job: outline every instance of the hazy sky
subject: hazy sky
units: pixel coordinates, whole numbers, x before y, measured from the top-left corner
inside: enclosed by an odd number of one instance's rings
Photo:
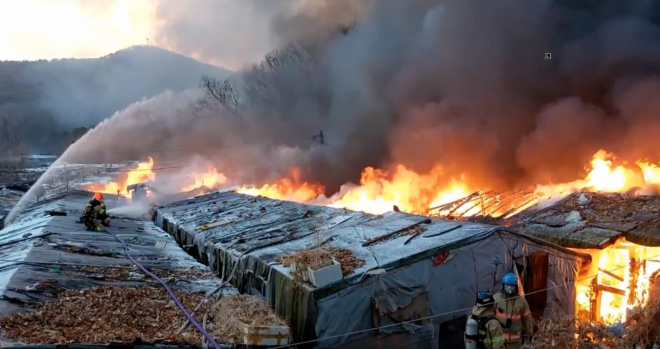
[[[145,44],[148,37],[150,44],[191,56],[210,63],[236,69],[256,60],[275,45],[270,34],[269,25],[275,13],[269,9],[268,2],[257,0],[1,0],[0,5],[0,60],[29,60],[63,58],[96,58],[133,45]],[[287,4],[290,0],[283,0],[277,4]]]

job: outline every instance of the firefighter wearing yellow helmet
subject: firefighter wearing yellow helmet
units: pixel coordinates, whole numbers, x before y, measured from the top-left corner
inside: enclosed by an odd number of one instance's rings
[[[522,341],[531,338],[533,322],[530,309],[528,304],[524,297],[518,295],[518,283],[516,275],[512,273],[507,273],[502,279],[503,288],[502,292],[499,292],[494,296],[496,304],[495,311],[496,316],[503,325],[503,329],[506,349],[519,349]]]
[[[88,202],[83,211],[80,219],[87,229],[87,230],[98,231],[104,231],[104,225],[109,225],[110,220],[107,214],[103,196],[100,192],[94,194],[93,199]]]

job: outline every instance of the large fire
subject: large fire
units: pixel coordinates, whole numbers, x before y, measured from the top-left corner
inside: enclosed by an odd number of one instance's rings
[[[589,253],[593,260],[592,266],[580,275],[580,280],[576,286],[576,294],[577,311],[580,316],[610,324],[626,321],[629,316],[646,305],[649,300],[649,293],[652,281],[660,270],[660,247],[641,246],[622,239],[604,250],[581,250],[581,252]]]
[[[216,168],[207,168],[206,172],[199,174],[193,174],[193,183],[187,186],[185,186],[180,190],[184,192],[193,190],[202,187],[214,188],[227,182],[227,178],[223,174],[218,172]]]
[[[135,168],[128,170],[118,177],[111,181],[101,184],[92,184],[85,187],[86,190],[111,194],[121,195],[127,197],[131,197],[127,189],[130,185],[148,182],[152,182],[156,180],[156,174],[154,171],[154,160],[150,156],[146,162],[139,162]],[[202,187],[215,188],[227,182],[227,178],[215,168],[209,167],[204,172],[194,173],[187,173],[190,184],[184,184],[176,191],[183,192],[187,192]]]
[[[323,193],[324,187],[320,185],[306,182],[300,182],[300,169],[295,167],[290,169],[290,178],[283,178],[271,184],[266,184],[260,187],[254,186],[244,186],[236,191],[248,195],[257,196],[261,196],[278,199],[301,202],[306,202],[314,199]]]
[[[340,192],[330,197],[329,206],[379,214],[396,209],[405,212],[457,218],[480,215],[509,217],[535,204],[540,200],[556,197],[562,197],[573,192],[584,190],[599,192],[620,192],[660,185],[660,165],[638,160],[632,165],[622,164],[617,166],[613,165],[614,156],[602,149],[594,154],[584,178],[572,182],[538,185],[533,192],[520,192],[505,194],[469,187],[464,174],[457,177],[447,176],[439,164],[427,173],[421,174],[398,164],[388,171],[371,167],[363,169],[359,185],[345,185]],[[300,181],[300,169],[293,167],[288,176],[260,186],[244,185],[237,192],[250,195],[301,202],[314,201],[324,194],[325,188],[321,184]],[[107,183],[91,185],[86,189],[128,196],[126,186],[156,179],[156,174],[152,171],[154,162],[150,157],[146,162],[139,163],[136,168],[129,171],[123,177]],[[211,166],[205,172],[192,174],[193,181],[178,189],[183,192],[204,186],[214,188],[231,181]]]
[[[300,168],[292,168],[289,175],[271,183],[258,186],[242,186],[237,192],[249,195],[301,202],[322,203],[334,207],[379,214],[393,210],[458,219],[471,216],[509,217],[545,199],[561,197],[577,191],[610,192],[627,192],[632,190],[655,188],[660,184],[660,165],[640,160],[633,163],[613,164],[617,159],[611,154],[599,149],[591,159],[584,178],[566,183],[540,185],[533,191],[522,191],[502,193],[470,187],[464,176],[453,177],[446,174],[441,166],[437,166],[427,173],[420,174],[402,165],[395,166],[389,171],[370,167],[363,169],[359,185],[346,185],[328,200],[324,195],[325,188],[317,183],[300,181]],[[592,255],[593,262],[590,267],[596,277],[588,277],[576,284],[576,300],[578,315],[607,323],[624,322],[631,311],[648,303],[650,282],[660,270],[660,257],[660,248],[645,247],[622,240],[604,250],[582,251]],[[142,162],[118,180],[101,185],[87,187],[97,191],[127,195],[126,186],[156,179],[156,175],[153,171],[154,160],[150,157],[147,162]],[[205,172],[189,175],[194,179],[191,183],[180,188],[180,192],[189,191],[203,186],[214,188],[227,183],[237,184],[211,166]]]
[[[660,184],[660,168],[655,164],[642,161],[636,161],[634,166],[626,167],[625,165],[613,166],[614,155],[603,150],[599,150],[592,158],[589,172],[584,179],[568,183],[538,186],[537,191],[545,196],[562,195],[581,190],[586,190],[598,192],[624,192],[636,188],[643,188],[650,185],[654,186]]]
[[[330,206],[378,214],[394,210],[395,206],[401,211],[420,214],[427,214],[431,211],[440,216],[465,217],[481,214],[497,217],[502,216],[508,217],[534,205],[540,200],[564,196],[576,191],[585,190],[599,192],[622,192],[651,185],[660,185],[660,166],[642,161],[635,162],[634,166],[613,165],[614,156],[601,149],[594,154],[587,171],[587,175],[582,179],[567,183],[540,185],[531,193],[520,192],[515,195],[503,195],[499,193],[479,191],[479,188],[471,188],[467,183],[464,176],[446,178],[441,166],[434,167],[429,173],[421,174],[413,171],[400,164],[390,171],[369,167],[363,170],[359,185],[350,187],[334,195]],[[307,183],[299,183],[297,169],[292,179],[284,178],[272,184],[267,184],[260,187],[249,186],[241,188],[239,192],[250,195],[258,195],[271,198],[304,202],[316,199],[323,191],[323,186]]]
[[[155,174],[153,171],[154,160],[150,156],[147,161],[138,163],[136,168],[129,170],[117,180],[102,184],[93,184],[86,187],[87,190],[111,194],[122,195],[127,197],[130,196],[126,188],[131,185],[155,180]]]
[[[359,186],[350,189],[338,200],[331,204],[332,207],[337,207],[377,214],[393,210],[394,206],[398,207],[400,211],[425,214],[430,207],[439,206],[465,197],[471,193],[462,181],[453,179],[445,185],[441,185],[443,172],[441,167],[434,168],[429,174],[421,175],[408,169],[402,165],[398,165],[390,176],[388,172],[370,167],[366,168],[362,173]]]

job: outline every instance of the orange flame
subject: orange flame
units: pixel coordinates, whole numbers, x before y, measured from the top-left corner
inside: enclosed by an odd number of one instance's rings
[[[272,184],[266,184],[260,187],[250,186],[244,186],[235,192],[255,196],[263,196],[268,198],[286,200],[300,202],[306,202],[314,199],[324,192],[324,187],[318,184],[310,183],[306,182],[300,183],[300,169],[294,166],[290,171],[291,179],[287,178],[283,178]]]
[[[610,247],[603,250],[577,250],[591,255],[594,262],[593,269],[588,270],[589,276],[596,275],[595,281],[592,277],[582,277],[576,286],[576,302],[578,315],[589,318],[595,315],[595,320],[608,324],[613,324],[619,322],[625,322],[628,316],[648,304],[651,281],[656,273],[660,270],[660,263],[655,260],[660,254],[660,247],[649,247],[635,244],[623,238]]]
[[[472,188],[468,185],[464,176],[447,180],[441,166],[437,166],[424,175],[411,170],[402,165],[397,165],[390,171],[369,167],[363,169],[359,185],[347,185],[338,193],[333,196],[334,201],[330,203],[331,207],[344,208],[376,214],[392,211],[395,207],[404,212],[425,214],[432,208],[466,198],[478,188]],[[594,155],[587,170],[587,175],[582,179],[567,183],[544,185],[537,186],[535,193],[537,199],[532,199],[512,211],[504,210],[497,211],[496,216],[507,212],[506,217],[512,216],[536,204],[539,199],[566,195],[581,190],[600,192],[622,192],[651,184],[660,186],[660,166],[650,163],[639,161],[635,162],[636,167],[628,167],[624,165],[613,166],[614,155],[603,150],[598,150]],[[316,199],[322,191],[322,186],[308,183],[298,184],[294,170],[291,179],[281,179],[273,184],[267,184],[261,187],[243,187],[238,192],[251,195],[260,195],[273,198],[303,202]],[[484,205],[469,204],[451,210],[453,216],[469,217],[481,211]],[[440,216],[446,211],[440,211]]]
[[[395,205],[403,212],[425,213],[429,207],[444,204],[467,196],[470,192],[464,183],[452,179],[446,186],[439,185],[443,172],[441,167],[435,167],[429,174],[421,175],[408,169],[402,165],[397,165],[391,179],[388,172],[370,167],[363,170],[359,186],[350,189],[338,200],[330,205],[333,207],[337,207],[377,214],[381,214],[388,211],[392,211]]]
[[[214,188],[227,182],[227,178],[223,174],[218,172],[216,168],[208,168],[206,172],[201,174],[193,174],[194,184],[189,185],[182,188],[181,191],[184,192],[189,191],[205,186],[209,188]]]
[[[329,206],[377,214],[393,210],[396,206],[400,211],[419,214],[427,214],[430,209],[465,198],[480,188],[471,188],[463,175],[459,177],[447,177],[439,164],[426,173],[418,173],[399,164],[393,167],[391,171],[369,167],[365,168],[362,172],[359,185],[345,185],[340,192],[333,196]],[[627,191],[633,188],[651,185],[660,185],[660,166],[652,163],[638,161],[631,168],[624,165],[613,166],[614,155],[601,149],[593,155],[586,177],[572,182],[537,186],[535,193],[539,199],[566,195],[572,192],[583,190],[602,192],[618,192]],[[238,193],[301,202],[307,202],[317,199],[324,191],[324,187],[318,183],[308,182],[300,182],[300,169],[293,167],[289,176],[259,187],[246,185],[237,190]],[[155,174],[151,171],[154,159],[150,158],[148,162],[140,163],[136,169],[128,172],[124,179],[101,185],[88,186],[88,189],[109,193],[122,193],[128,195],[125,191],[126,186],[155,179]],[[193,175],[194,183],[182,187],[180,191],[189,191],[202,186],[214,188],[229,181],[225,176],[214,168],[208,168],[205,173]],[[490,198],[478,205],[472,203],[439,211],[441,217],[445,212],[452,212],[453,216],[468,217],[482,211],[484,207],[500,199]],[[505,214],[509,217],[535,204],[537,200],[531,200],[513,210],[499,210],[497,214]]]
[[[134,184],[155,180],[155,173],[152,171],[154,163],[153,158],[149,157],[147,162],[142,162],[138,163],[137,168],[127,171],[123,178],[117,181],[111,181],[105,184],[93,184],[86,187],[86,190],[112,194],[116,194],[131,197],[126,190],[127,187]]]
[[[616,159],[614,155],[603,150],[599,150],[594,155],[590,163],[591,166],[585,179],[567,183],[548,185],[542,185],[537,187],[537,192],[546,196],[563,196],[573,192],[584,190],[596,192],[625,192],[635,188],[639,188],[650,185],[656,185],[660,184],[660,167],[654,164],[641,161],[635,162],[636,167],[628,167],[621,165],[614,167],[612,160]]]

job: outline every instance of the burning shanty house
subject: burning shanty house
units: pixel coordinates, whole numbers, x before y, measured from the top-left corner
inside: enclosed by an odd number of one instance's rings
[[[295,342],[314,341],[312,347],[385,347],[438,348],[463,347],[463,331],[467,313],[480,289],[499,290],[501,277],[507,272],[518,270],[524,265],[535,269],[534,276],[525,280],[525,292],[533,292],[530,303],[536,316],[552,309],[573,313],[575,290],[570,280],[590,261],[589,255],[563,248],[533,237],[520,235],[504,227],[438,219],[398,212],[376,215],[336,208],[269,199],[230,192],[221,192],[183,201],[157,208],[153,216],[157,225],[174,236],[181,245],[244,293],[260,296],[290,324]]]
[[[589,254],[592,258],[592,263],[582,265],[576,282],[576,312],[580,317],[610,324],[625,321],[648,302],[654,281],[660,269],[660,196],[633,196],[619,193],[605,194],[582,192],[573,194],[546,208],[522,213],[510,219],[507,223],[515,230],[526,235],[537,237],[578,252]]]

